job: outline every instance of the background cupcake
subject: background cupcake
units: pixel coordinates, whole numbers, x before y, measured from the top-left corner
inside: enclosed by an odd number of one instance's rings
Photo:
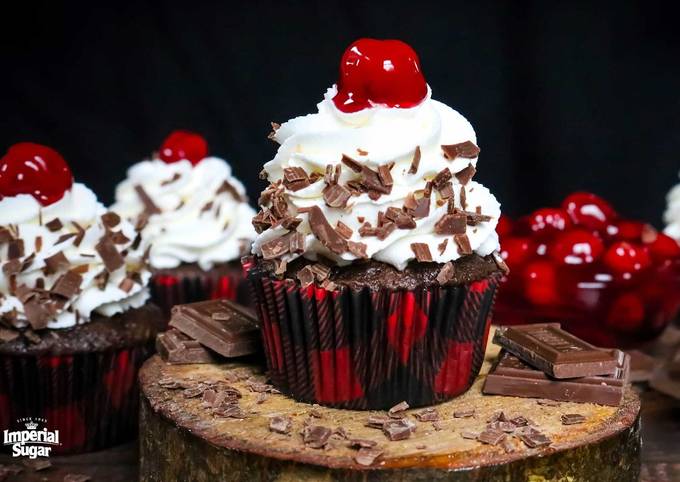
[[[216,157],[208,157],[207,142],[199,135],[184,131],[175,131],[166,138],[157,154],[151,159],[135,164],[128,170],[127,178],[116,187],[116,203],[110,208],[127,219],[133,220],[142,231],[143,238],[151,244],[149,259],[153,274],[151,283],[153,299],[168,314],[172,305],[222,297],[233,299],[242,291],[240,257],[247,252],[255,233],[249,221],[255,212],[248,204],[244,188],[240,181],[233,177],[228,163]]]
[[[0,423],[3,429],[13,428],[19,417],[40,417],[46,419],[47,426],[60,432],[61,444],[53,449],[53,453],[70,453],[99,449],[131,438],[136,431],[137,398],[135,384],[137,369],[152,351],[153,341],[162,324],[161,310],[147,302],[149,295],[147,285],[151,275],[145,265],[144,249],[139,234],[132,225],[104,208],[88,188],[74,181],[69,168],[57,151],[29,142],[12,146],[0,160],[0,360]]]
[[[663,217],[667,225],[664,232],[668,235],[679,241],[680,241],[680,184],[676,184],[669,192],[666,197],[667,201],[667,207]]]
[[[486,188],[473,180],[479,151],[474,130],[464,117],[446,105],[432,100],[415,52],[403,42],[364,39],[354,43],[343,55],[338,84],[329,89],[315,114],[298,117],[276,127],[272,138],[282,145],[273,160],[266,164],[263,173],[271,183],[259,199],[262,209],[252,220],[259,234],[253,246],[255,257],[245,261],[259,308],[270,375],[277,387],[299,400],[352,408],[387,408],[405,399],[412,407],[442,401],[466,391],[476,376],[481,364],[496,285],[505,266],[495,254],[500,246],[495,230],[501,206]]]

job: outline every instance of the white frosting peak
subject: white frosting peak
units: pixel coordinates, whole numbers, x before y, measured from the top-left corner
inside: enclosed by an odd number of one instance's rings
[[[477,143],[476,135],[471,125],[461,114],[430,97],[430,89],[424,102],[412,108],[392,108],[376,106],[351,114],[341,112],[331,101],[337,90],[332,86],[317,106],[318,112],[289,120],[276,130],[274,138],[280,145],[275,157],[264,166],[270,182],[277,184],[283,177],[285,167],[300,167],[308,174],[324,174],[327,165],[337,166],[344,154],[376,171],[379,166],[395,163],[390,172],[394,182],[390,192],[372,200],[367,193],[351,197],[346,208],[331,208],[324,202],[323,191],[326,185],[323,178],[296,192],[286,188],[284,192],[288,204],[298,208],[318,206],[333,227],[340,221],[353,230],[351,241],[365,243],[367,256],[402,269],[415,257],[411,243],[426,243],[435,262],[446,262],[461,257],[451,235],[436,234],[434,226],[447,211],[447,206],[433,191],[429,215],[416,221],[416,228],[395,230],[382,240],[375,236],[360,236],[359,229],[365,221],[376,227],[379,213],[390,207],[402,208],[409,194],[425,189],[427,183],[443,170],[448,169],[454,174],[477,164],[477,158],[446,159],[441,146],[467,142]],[[477,209],[492,219],[467,228],[467,233],[472,250],[481,255],[488,255],[499,248],[495,227],[500,215],[500,204],[482,184],[472,181],[465,186],[466,209],[473,212]],[[332,253],[311,233],[306,213],[296,215],[303,220],[296,230],[306,235],[304,257],[314,259],[321,253],[342,265],[358,258],[350,253]],[[262,231],[253,245],[253,253],[262,255],[262,244],[286,233],[285,229],[279,226]],[[461,185],[457,178],[452,176],[455,208],[461,209]],[[339,184],[343,185],[359,176],[343,164]],[[409,172],[416,148],[420,147],[421,159],[416,173]],[[299,254],[286,254],[282,258],[288,262]],[[442,252],[440,247],[446,238],[447,243]]]
[[[150,263],[153,268],[173,268],[183,263],[196,263],[205,271],[217,264],[239,259],[244,248],[256,236],[250,221],[255,211],[248,205],[244,186],[232,175],[230,165],[223,160],[215,157],[207,157],[194,166],[187,160],[167,164],[159,159],[145,160],[130,167],[127,178],[116,187],[116,202],[110,209],[129,219],[134,219],[144,212],[145,206],[134,187],[141,186],[161,212],[150,217],[142,232],[144,239],[151,244]],[[238,194],[239,199],[235,199],[234,192]],[[232,188],[225,189],[225,183]]]
[[[664,216],[664,220],[667,224],[664,233],[680,241],[680,184],[676,184],[669,192],[666,197],[667,201],[667,207]]]

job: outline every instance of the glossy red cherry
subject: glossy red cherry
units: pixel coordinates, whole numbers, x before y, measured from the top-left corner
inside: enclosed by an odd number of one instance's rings
[[[608,223],[616,217],[616,213],[609,203],[595,194],[584,192],[577,192],[570,195],[563,201],[562,206],[568,213],[574,223],[589,229],[604,231]]]
[[[604,250],[604,245],[601,239],[589,231],[582,229],[575,229],[561,233],[557,236],[549,249],[550,257],[561,263],[573,265],[589,264],[595,261],[601,255]]]
[[[356,112],[376,104],[385,105],[389,107],[409,108],[419,104],[427,96],[427,87],[417,54],[408,44],[398,40],[378,40],[365,38],[356,41],[347,48],[341,59],[339,78],[337,84],[338,92],[332,100],[338,109],[347,113]]]
[[[194,166],[208,155],[208,147],[207,142],[201,135],[185,130],[174,130],[162,143],[159,153],[159,157],[166,163],[173,163],[187,158]]]
[[[619,240],[638,242],[641,240],[643,230],[646,225],[642,222],[630,220],[619,220],[612,224],[607,230],[613,237]]]
[[[619,274],[630,273],[634,273],[645,269],[650,266],[651,260],[647,250],[642,246],[624,241],[616,242],[609,246],[603,257],[603,261],[606,267],[615,273]]]
[[[558,303],[557,278],[555,269],[550,262],[543,260],[537,260],[528,264],[523,273],[524,287],[524,293],[526,298],[535,305],[552,305]]]
[[[647,234],[648,237],[643,236],[643,242],[648,249],[653,259],[659,261],[680,257],[680,244],[674,239],[662,233],[655,232]]]
[[[564,231],[572,226],[572,222],[568,214],[565,210],[557,208],[542,208],[533,212],[528,219],[528,224],[532,232],[536,233],[544,231],[547,232],[551,232]]]
[[[496,227],[496,231],[501,239],[511,234],[513,227],[513,222],[509,217],[505,215],[500,215],[498,223]]]
[[[23,194],[32,195],[41,205],[46,206],[54,203],[62,198],[65,192],[73,186],[73,176],[68,166],[62,156],[52,148],[39,144],[27,142],[23,142],[12,145],[0,160],[0,197],[11,197]]]
[[[510,237],[501,241],[501,258],[512,268],[520,267],[531,253],[533,243],[529,238],[521,237]]]

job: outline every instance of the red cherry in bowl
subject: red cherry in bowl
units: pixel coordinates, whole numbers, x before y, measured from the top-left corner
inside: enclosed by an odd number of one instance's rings
[[[649,231],[643,238],[643,242],[648,249],[653,259],[657,261],[662,261],[680,257],[680,244],[674,239],[664,234],[653,231]]]
[[[562,208],[566,210],[574,223],[589,229],[601,231],[605,230],[609,221],[613,220],[616,216],[616,212],[607,201],[594,194],[585,192],[577,192],[568,196],[562,203]]]
[[[47,206],[56,202],[62,198],[65,192],[73,186],[73,176],[67,164],[61,155],[52,148],[39,144],[27,142],[23,142],[12,145],[0,160],[0,197],[12,197],[22,194],[32,195],[41,205]]]
[[[505,215],[500,215],[498,223],[496,227],[496,231],[500,238],[510,235],[513,229],[513,222],[509,217]]]
[[[427,96],[427,86],[420,65],[419,58],[410,45],[398,40],[380,40],[365,38],[353,42],[345,51],[341,60],[339,78],[337,84],[337,93],[333,99],[335,106],[344,113],[356,112],[376,104],[381,104],[390,107],[409,108],[417,105]]]
[[[651,264],[651,259],[645,247],[624,241],[618,241],[609,246],[603,257],[604,265],[616,274],[634,273],[648,268]]]
[[[193,166],[198,163],[208,155],[208,148],[207,141],[199,134],[184,130],[175,130],[164,140],[160,148],[159,157],[166,163],[173,163],[185,159],[190,161]]]
[[[562,264],[577,265],[592,263],[599,258],[604,250],[604,245],[601,239],[589,231],[582,229],[574,229],[562,233],[557,236],[548,250],[551,257]]]
[[[501,258],[512,268],[518,267],[524,263],[524,262],[531,253],[533,244],[529,238],[523,237],[511,237],[501,241]]]
[[[557,208],[542,208],[533,212],[529,217],[527,221],[530,229],[534,233],[545,231],[546,232],[553,232],[564,231],[572,226],[572,222],[568,214],[565,210]]]
[[[550,262],[543,260],[537,260],[528,264],[522,274],[524,283],[524,295],[531,303],[542,306],[557,304],[559,299],[557,288],[557,277],[555,269]]]

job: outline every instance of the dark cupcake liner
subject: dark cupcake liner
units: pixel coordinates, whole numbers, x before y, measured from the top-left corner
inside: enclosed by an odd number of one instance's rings
[[[226,273],[207,272],[199,274],[169,273],[161,273],[153,275],[150,284],[153,302],[159,306],[165,315],[169,316],[172,306],[179,304],[183,304],[212,299],[227,299],[242,302],[247,298],[247,287],[242,270],[236,268]]]
[[[0,424],[3,430],[26,430],[25,426],[17,420],[27,417],[45,419],[46,423],[39,426],[40,431],[45,426],[50,430],[59,430],[60,445],[53,447],[52,454],[72,454],[99,450],[131,440],[137,435],[138,391],[136,380],[139,368],[152,352],[152,345],[148,344],[108,352],[34,356],[28,355],[0,355]]]
[[[446,401],[466,391],[477,377],[483,360],[495,293],[499,280],[497,276],[459,286],[424,288],[410,291],[384,289],[379,291],[342,289],[330,291],[311,285],[303,289],[292,280],[278,280],[252,263],[245,263],[261,323],[269,376],[278,389],[299,401],[350,409],[387,409],[404,400],[413,408]]]

